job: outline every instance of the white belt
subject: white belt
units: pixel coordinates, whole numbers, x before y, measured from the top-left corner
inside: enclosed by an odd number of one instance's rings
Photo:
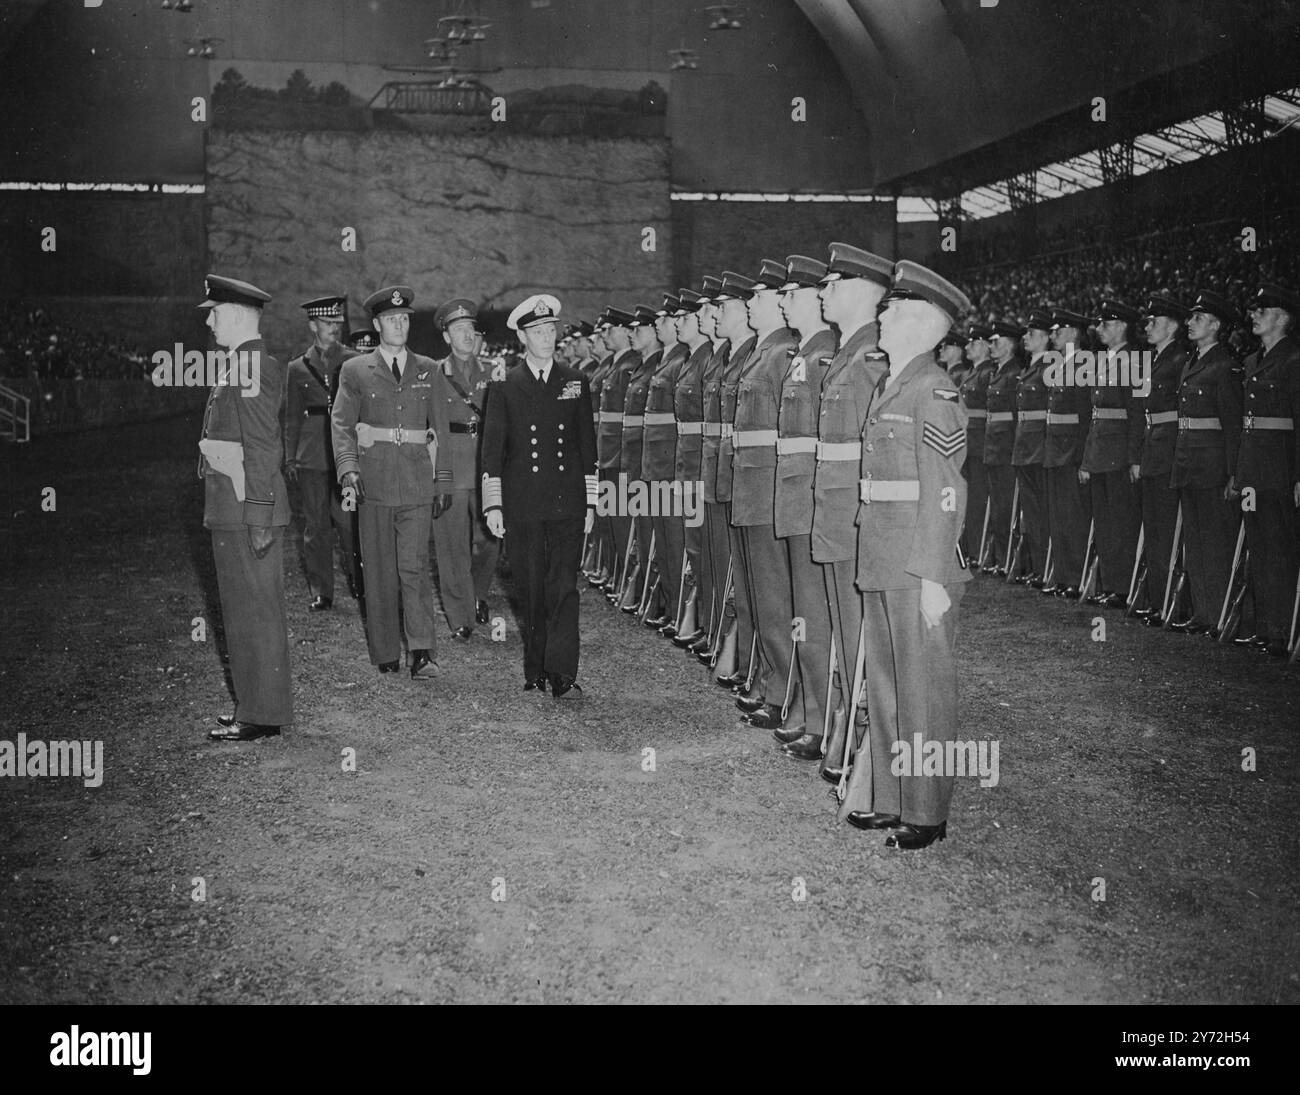
[[[657,426],[670,425],[676,423],[676,418],[674,412],[652,412],[644,414],[644,422],[645,426]]]
[[[1046,421],[1048,413],[1046,410],[1023,410],[1019,412],[1019,420],[1022,422]]]
[[[987,416],[987,410],[983,408],[967,408],[967,415],[969,420],[985,420]]]
[[[1222,426],[1219,417],[1179,417],[1177,421],[1180,430],[1221,430]]]
[[[818,443],[815,438],[807,437],[788,437],[777,439],[777,455],[787,455],[816,452]]]
[[[631,415],[623,414],[622,421],[624,427],[642,428],[644,417],[643,415]]]
[[[703,428],[707,425],[714,425],[696,421],[685,421],[677,420],[677,431],[679,436],[697,435],[708,432]]]
[[[1014,412],[994,412],[990,411],[987,415],[987,421],[990,423],[1001,423],[1014,421]]]
[[[734,423],[722,422],[724,423],[720,423],[721,433],[721,438],[726,439],[732,438],[734,434]]]
[[[818,441],[816,447],[817,461],[825,462],[857,461],[861,459],[861,441],[831,443]]]
[[[778,432],[774,429],[767,430],[738,430],[734,432],[734,444],[735,448],[748,447],[775,446],[778,440]]]
[[[598,421],[602,423],[613,422],[622,422],[623,416],[622,412],[608,411],[600,411],[598,414]]]
[[[860,480],[860,499],[865,505],[872,502],[907,501],[919,501],[919,480],[894,481],[867,479]]]
[[[1107,420],[1125,420],[1128,416],[1128,412],[1122,408],[1099,408],[1093,408],[1093,415],[1094,419]]]
[[[719,438],[722,434],[722,423],[707,421],[702,423],[704,436],[707,437]]]
[[[1146,422],[1148,426],[1162,425],[1176,423],[1178,419],[1178,414],[1176,410],[1156,412],[1146,412]]]
[[[378,441],[400,444],[414,444],[425,445],[432,439],[433,431],[426,428],[416,429],[400,427],[390,428],[377,428],[365,423],[357,423],[357,438],[359,447],[366,448]]]
[[[1080,417],[1078,413],[1058,413],[1049,411],[1047,414],[1047,423],[1050,425],[1078,425],[1080,421]]]
[[[1276,417],[1256,416],[1252,414],[1248,414],[1243,417],[1243,429],[1247,431],[1258,430],[1267,430],[1294,431],[1294,420],[1290,417]]]

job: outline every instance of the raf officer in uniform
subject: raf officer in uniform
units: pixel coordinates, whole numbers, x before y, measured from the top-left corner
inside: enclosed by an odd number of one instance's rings
[[[983,461],[986,433],[988,386],[997,369],[988,354],[994,331],[983,324],[972,324],[968,330],[965,352],[969,367],[959,384],[960,395],[968,417],[965,476],[968,483],[968,509],[963,541],[966,553],[975,566],[981,562],[984,545],[981,539],[987,537],[986,517],[991,525],[991,501],[987,469]]]
[[[917,755],[910,773],[895,774],[896,745],[955,741],[957,688],[954,658],[959,606],[969,574],[959,561],[958,546],[967,496],[961,470],[967,420],[955,385],[935,361],[932,348],[970,303],[961,291],[931,271],[906,261],[900,262],[880,319],[880,346],[889,357],[889,371],[877,385],[863,437],[860,492],[862,506],[857,583],[862,592],[867,655],[865,677],[870,717],[870,746],[855,764],[841,812],[850,825],[869,830],[893,830],[885,845],[906,850],[917,850],[945,837],[954,773],[921,774]]]
[[[965,349],[968,341],[966,337],[957,332],[949,332],[938,346],[936,351],[939,364],[948,372],[954,383],[960,387],[972,368],[965,355]]]
[[[462,641],[469,639],[475,623],[488,623],[487,599],[499,554],[499,543],[484,526],[477,497],[478,444],[490,371],[478,358],[477,308],[470,300],[459,298],[445,302],[435,313],[435,321],[451,349],[450,355],[439,363],[445,382],[448,435],[443,444],[444,458],[451,461],[453,477],[450,506],[432,522],[440,591],[446,616],[455,637]]]
[[[989,527],[993,550],[991,565],[985,567],[985,571],[1003,576],[1010,546],[1008,538],[1012,520],[1015,494],[1015,472],[1012,461],[1016,428],[1016,407],[1019,382],[1019,362],[1017,346],[1023,334],[1023,329],[1009,322],[996,322],[992,325],[994,373],[989,380],[986,392],[987,413],[983,459],[988,480],[990,523]]]
[[[235,703],[234,715],[218,717],[219,726],[208,735],[214,740],[241,741],[277,735],[293,718],[283,574],[283,531],[289,521],[289,505],[281,469],[283,441],[279,418],[285,379],[283,367],[267,353],[260,332],[261,312],[270,295],[245,282],[210,274],[205,281],[206,300],[198,306],[209,310],[206,322],[218,346],[230,353],[225,372],[211,392],[205,411],[199,473],[205,484],[204,526],[210,530]],[[256,383],[246,388],[236,381],[251,377]]]
[[[339,337],[345,320],[346,296],[326,296],[302,303],[314,340],[312,347],[289,363],[286,393],[285,430],[285,478],[300,487],[303,515],[303,545],[309,588],[313,595],[309,611],[322,611],[332,608],[334,589],[332,531],[338,534],[349,592],[356,599],[360,572],[354,512],[343,508],[335,476],[330,421],[332,402],[342,363],[358,353],[342,345]]]
[[[449,434],[443,376],[435,361],[406,349],[414,292],[407,286],[392,286],[372,294],[364,304],[380,337],[380,348],[343,363],[332,417],[333,439],[339,483],[356,498],[366,588],[368,644],[371,660],[383,673],[399,671],[403,628],[410,655],[410,675],[415,680],[435,675],[434,604],[429,559],[430,521],[451,503],[453,472],[445,441]]]
[[[1045,471],[1043,465],[1048,404],[1050,395],[1045,376],[1052,318],[1047,312],[1035,309],[1027,322],[1023,343],[1031,358],[1019,378],[1016,396],[1017,417],[1012,456],[1012,463],[1020,490],[1020,508],[1031,557],[1029,568],[1018,580],[1035,588],[1042,588],[1047,563],[1048,527]]]
[[[1065,383],[1065,370],[1071,367],[1089,325],[1085,316],[1066,308],[1053,312],[1052,347],[1061,356],[1062,368],[1044,375],[1049,384],[1043,458],[1049,533],[1053,545],[1052,582],[1044,585],[1043,592],[1062,597],[1076,597],[1087,549],[1090,501],[1079,470],[1084,440],[1089,432],[1091,417],[1091,393],[1088,387]]]
[[[549,688],[554,699],[582,690],[576,683],[579,660],[579,599],[576,583],[584,534],[593,529],[598,486],[596,437],[587,378],[553,360],[560,303],[553,295],[541,294],[530,297],[513,310],[507,322],[527,351],[522,366],[489,387],[482,452],[483,505],[489,528],[496,537],[511,536],[508,547],[523,611],[525,690]]]

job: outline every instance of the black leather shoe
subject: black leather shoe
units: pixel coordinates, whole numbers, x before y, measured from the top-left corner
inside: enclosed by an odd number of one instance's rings
[[[675,646],[683,649],[692,648],[706,638],[705,634],[701,629],[686,635],[676,635],[672,637],[672,641]],[[705,641],[703,649],[707,650],[709,645]]]
[[[894,829],[902,826],[901,818],[897,815],[879,813],[854,811],[846,815],[846,820],[850,825],[863,830],[873,830]]]
[[[464,626],[452,632],[453,638],[462,641],[467,641],[471,638],[473,631],[473,627]]]
[[[1080,592],[1080,588],[1070,585],[1058,587],[1054,595],[1066,599],[1077,599]]]
[[[711,667],[713,659],[710,649],[698,649],[691,648],[687,650],[688,655],[693,654],[700,663],[707,667]],[[721,687],[730,687],[730,678],[725,682],[719,678],[715,678]]]
[[[1040,587],[1040,591],[1045,595],[1056,595],[1061,587],[1054,584],[1050,586],[1044,585]]]
[[[1152,610],[1149,614],[1143,617],[1143,624],[1148,627],[1158,628],[1163,626],[1163,618],[1157,611]]]
[[[677,629],[675,624],[670,621],[658,627],[658,633],[670,640],[677,636]]]
[[[1100,603],[1103,607],[1112,608],[1121,608],[1126,607],[1126,598],[1117,592],[1112,592],[1107,594],[1101,599]]]
[[[416,650],[411,653],[410,675],[412,679],[431,679],[436,676],[437,666],[428,650]]]
[[[279,736],[281,732],[280,727],[276,726],[239,722],[235,722],[230,725],[219,727],[210,731],[209,738],[215,741],[248,741],[266,737]]]
[[[1041,591],[1044,587],[1044,583],[1042,577],[1038,575],[1032,575],[1026,584],[1031,588]]]
[[[645,627],[657,629],[669,624],[668,618],[662,614],[654,617],[647,617],[643,622]]]
[[[1267,646],[1267,641],[1264,637],[1256,634],[1245,636],[1239,636],[1233,639],[1234,644],[1240,646]]]
[[[547,691],[548,683],[545,675],[539,675],[535,677],[526,679],[523,690],[526,691],[538,690],[543,692]]]
[[[819,774],[822,779],[831,784],[837,785],[842,777],[843,773],[843,769],[837,766],[827,766],[824,762],[819,769]]]
[[[744,720],[756,728],[774,730],[782,725],[781,708],[776,705],[766,703],[744,716]]]
[[[1204,633],[1207,629],[1206,625],[1190,620],[1168,625],[1168,630],[1186,634],[1198,635]]]
[[[559,674],[549,674],[552,697],[558,699],[567,695],[576,698],[581,696],[583,690],[573,677]]]
[[[743,676],[737,673],[727,677],[715,677],[715,682],[718,686],[723,688],[732,689],[739,684],[743,684],[744,679]]]
[[[805,761],[821,761],[822,735],[804,734],[796,740],[788,743],[781,748],[780,752],[789,758]]]
[[[332,607],[332,599],[322,596],[317,596],[309,605],[309,611],[316,612],[330,610]]]
[[[485,625],[489,623],[489,606],[485,599],[476,601],[476,620],[478,624]]]
[[[764,700],[760,697],[738,697],[736,700],[736,707],[743,712],[747,714],[754,711],[763,706]]]
[[[914,824],[902,824],[886,838],[885,847],[896,847],[903,850],[918,850],[926,847],[937,840],[946,839],[946,821],[936,826],[929,826]]]
[[[378,664],[378,671],[381,673],[397,673],[400,669],[400,664],[397,660]]]
[[[217,717],[218,724],[223,727],[230,727],[236,725],[237,721],[234,715],[222,715]]]
[[[779,727],[773,731],[773,736],[776,741],[784,745],[794,742],[805,735],[806,728],[802,725],[789,728]]]

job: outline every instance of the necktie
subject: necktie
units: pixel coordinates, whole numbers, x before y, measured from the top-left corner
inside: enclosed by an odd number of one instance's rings
[[[392,372],[396,381],[400,384],[401,378],[401,372],[398,363],[398,358],[393,358],[391,365]]]

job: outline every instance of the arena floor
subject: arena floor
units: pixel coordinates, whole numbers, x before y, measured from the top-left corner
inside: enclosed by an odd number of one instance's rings
[[[354,602],[312,617],[296,558],[287,563],[297,725],[280,738],[231,746],[206,740],[215,716],[231,710],[215,641],[193,642],[191,619],[206,614],[214,580],[195,466],[196,417],[1,448],[4,738],[102,740],[106,775],[97,789],[71,778],[0,778],[0,1002],[915,1002],[1300,1003],[1300,846],[1295,819],[1300,781],[1300,669],[1194,638],[1152,632],[1108,612],[1106,642],[1092,641],[1093,612],[982,578],[965,598],[959,660],[964,737],[1000,742],[999,785],[959,780],[947,841],[918,854],[890,853],[879,838],[840,825],[815,767],[779,757],[769,734],[741,725],[729,698],[699,665],[586,590],[583,596],[583,701],[569,705],[523,691],[518,638],[493,644],[481,628],[467,647],[439,635],[440,680],[422,684],[373,672]],[[57,489],[55,513],[40,508],[45,486]],[[1243,772],[1244,747],[1256,750],[1257,771]],[[343,772],[343,750],[356,749],[356,772]],[[655,749],[655,772],[642,770],[644,748]]]

